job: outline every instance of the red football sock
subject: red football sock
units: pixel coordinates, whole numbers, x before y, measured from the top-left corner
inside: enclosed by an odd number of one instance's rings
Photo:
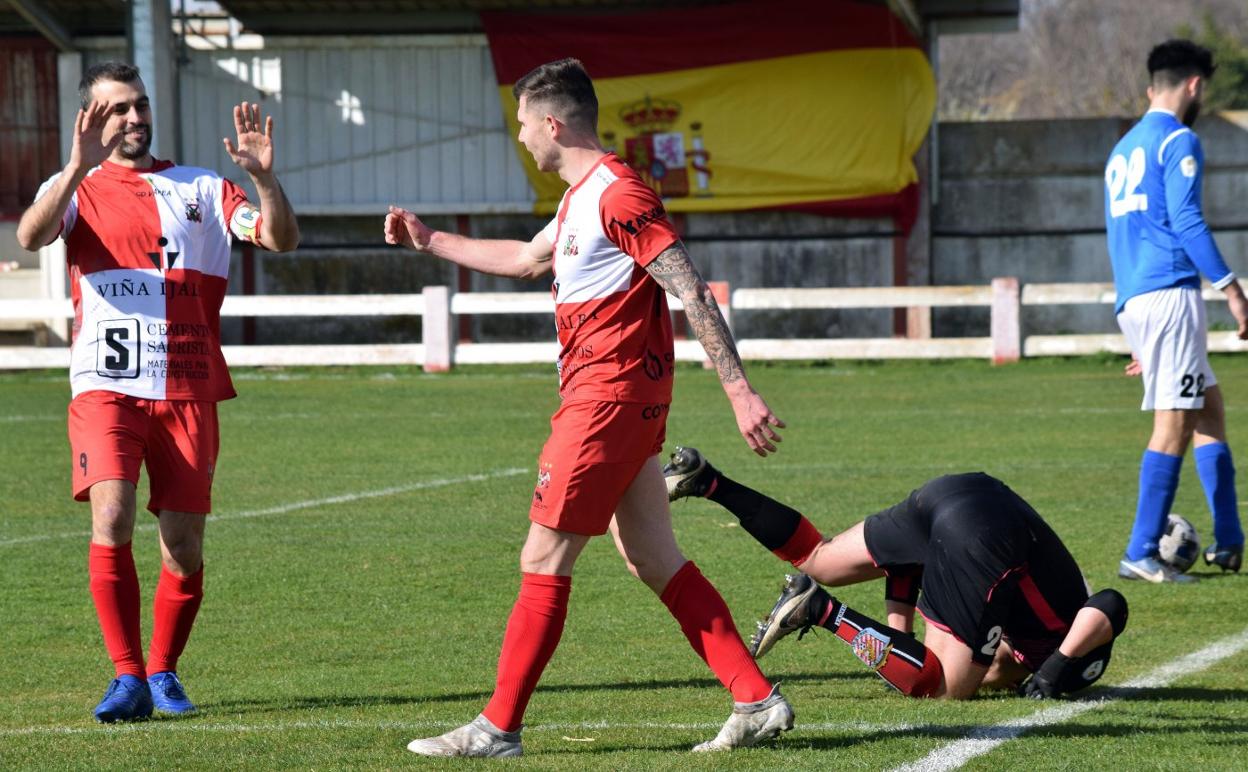
[[[695,652],[706,662],[737,702],[754,702],[767,698],[773,687],[760,670],[742,641],[726,605],[717,590],[700,572],[692,561],[688,561],[674,575],[660,597],[680,625]]]
[[[500,654],[495,692],[482,713],[497,727],[505,731],[514,731],[520,728],[526,707],[545,667],[559,643],[567,613],[571,587],[571,577],[539,574],[522,573],[520,592],[508,621]]]
[[[782,546],[771,551],[780,559],[786,561],[799,568],[809,557],[818,546],[823,543],[823,537],[816,527],[803,515],[799,520],[795,531]]]
[[[170,572],[163,564],[153,603],[153,630],[149,652],[149,672],[156,673],[176,671],[178,659],[188,640],[203,597],[203,567],[190,576],[182,577]]]
[[[937,657],[912,635],[904,633],[861,614],[828,596],[829,600],[814,623],[831,631],[850,646],[856,656],[886,682],[904,694],[915,697],[933,696],[939,691],[943,680],[943,666]]]
[[[107,652],[115,666],[116,677],[127,674],[142,678],[146,677],[142,651],[139,614],[140,590],[130,543],[113,547],[91,542],[89,550],[89,568],[90,588]]]

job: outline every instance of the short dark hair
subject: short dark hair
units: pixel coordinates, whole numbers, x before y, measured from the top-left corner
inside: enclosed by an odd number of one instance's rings
[[[523,95],[529,103],[540,101],[549,106],[553,115],[563,122],[581,131],[597,132],[598,102],[592,82],[582,63],[574,58],[565,58],[538,66],[519,79],[513,86],[513,95],[518,101]]]
[[[117,61],[107,61],[93,65],[86,70],[79,84],[79,94],[82,107],[86,108],[93,100],[91,90],[94,84],[101,81],[111,81],[123,83],[129,83],[140,80],[140,73],[137,67],[128,63]]]
[[[1190,77],[1199,76],[1209,80],[1215,69],[1212,51],[1189,40],[1181,39],[1171,39],[1153,48],[1148,57],[1147,64],[1152,84],[1166,88],[1177,86]]]

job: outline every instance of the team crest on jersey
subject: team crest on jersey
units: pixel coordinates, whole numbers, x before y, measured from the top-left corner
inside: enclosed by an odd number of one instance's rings
[[[199,202],[186,202],[185,207],[185,219],[189,222],[193,222],[198,223],[202,222],[202,215]]]
[[[640,100],[621,109],[619,115],[624,124],[637,134],[624,138],[624,158],[643,180],[665,198],[712,195],[709,185],[712,172],[708,165],[710,154],[703,144],[701,121],[688,123],[689,135],[677,128],[683,107],[673,100],[652,97],[647,94]],[[602,135],[607,149],[615,152],[615,133],[607,131]]]
[[[579,248],[576,242],[576,233],[572,232],[567,235],[561,250],[561,254],[564,256],[574,256],[579,254]]]
[[[891,639],[886,635],[880,633],[871,628],[864,628],[851,640],[851,647],[855,655],[872,670],[877,670],[881,667],[891,648]]]

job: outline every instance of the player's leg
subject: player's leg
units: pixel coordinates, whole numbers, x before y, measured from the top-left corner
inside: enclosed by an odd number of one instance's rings
[[[135,521],[136,497],[134,484],[127,480],[107,480],[92,485],[89,493],[92,512],[92,536],[90,560],[91,589],[106,646],[114,663],[116,676],[129,675],[143,679],[146,675],[140,635],[139,584],[132,551],[132,535]]]
[[[153,601],[153,626],[148,658],[149,682],[156,709],[178,714],[193,712],[196,708],[187,696],[177,672],[178,661],[187,644],[203,598],[203,541],[206,518],[205,513],[191,513],[160,510],[158,528],[162,559],[162,569]]]
[[[1242,563],[1244,536],[1239,517],[1235,485],[1235,468],[1226,436],[1224,403],[1220,388],[1216,383],[1206,389],[1204,406],[1198,413],[1194,436],[1194,453],[1197,469],[1213,520],[1214,542],[1205,551],[1205,564],[1217,564],[1224,570],[1238,571]]]
[[[437,737],[413,740],[406,748],[419,755],[435,756],[505,757],[522,755],[520,731],[524,712],[542,673],[559,642],[566,619],[575,561],[592,536],[606,532],[615,504],[631,477],[621,478],[617,465],[600,463],[597,457],[585,458],[583,437],[600,430],[613,416],[613,407],[606,403],[565,403],[552,419],[552,431],[539,457],[539,472],[530,510],[531,525],[520,556],[521,582],[518,596],[509,616],[501,646],[494,693],[480,715],[470,723]]]
[[[157,515],[162,567],[153,602],[153,625],[148,657],[149,683],[156,709],[182,715],[195,710],[177,673],[178,662],[186,646],[204,596],[203,544],[207,512],[211,511],[211,490],[220,441],[215,402],[162,401],[150,404],[152,420],[148,443],[147,467],[151,484],[151,498],[147,508]]]
[[[427,756],[508,757],[522,755],[521,734],[523,715],[543,671],[558,645],[567,615],[573,565],[591,536],[556,530],[533,521],[521,553],[521,586],[505,628],[497,670],[495,689],[487,705],[473,721],[439,736],[413,740],[407,745],[408,751]]]
[[[678,447],[663,470],[669,498],[676,499],[691,496],[705,497],[725,508],[737,518],[746,532],[780,559],[790,563],[823,584],[835,586],[862,581],[884,575],[874,565],[862,542],[860,532],[855,539],[849,532],[826,540],[808,519],[792,508],[730,478],[710,464],[696,448]]]
[[[91,502],[92,534],[89,555],[90,590],[106,649],[115,667],[115,676],[94,712],[98,721],[109,722],[148,717],[152,709],[144,662],[140,629],[140,589],[132,551],[132,539],[136,508],[135,489],[144,452],[146,414],[135,407],[135,400],[108,392],[97,391],[80,394],[70,403],[68,429],[73,461],[73,491],[76,500]]]
[[[632,571],[658,595],[678,623],[694,651],[702,658],[733,696],[735,705],[732,716],[715,739],[694,749],[700,751],[723,750],[756,744],[792,727],[793,713],[787,702],[760,671],[740,637],[727,606],[716,589],[681,552],[673,536],[664,477],[656,457],[646,460],[617,506],[612,529],[617,545]]]
[[[1119,566],[1119,577],[1155,582],[1184,581],[1183,577],[1157,561],[1158,543],[1179,483],[1182,460],[1196,425],[1196,412],[1203,404],[1203,383],[1197,383],[1199,365],[1187,340],[1199,328],[1199,335],[1204,334],[1197,307],[1181,289],[1168,289],[1145,294],[1130,299],[1119,316],[1119,323],[1139,362],[1145,394],[1141,407],[1154,412],[1153,432],[1141,459],[1136,514],[1127,548]]]
[[[933,656],[940,665],[941,674],[940,683],[929,696],[946,699],[968,699],[973,696],[981,686],[989,670],[989,666],[976,661],[969,646],[961,641],[951,632],[929,623],[924,640],[929,656]]]
[[[912,635],[889,626],[845,605],[820,587],[806,574],[797,574],[787,578],[786,586],[768,618],[761,623],[752,643],[752,649],[756,657],[762,657],[781,636],[773,632],[783,626],[804,632],[814,627],[827,629],[852,648],[854,655],[898,691],[914,697],[941,696],[942,666],[940,660]]]
[[[517,600],[509,617],[501,649],[494,693],[481,714],[502,732],[518,732],[528,703],[541,675],[559,643],[566,619],[571,589],[573,566],[591,536],[553,529],[533,522],[521,553],[521,584]]]

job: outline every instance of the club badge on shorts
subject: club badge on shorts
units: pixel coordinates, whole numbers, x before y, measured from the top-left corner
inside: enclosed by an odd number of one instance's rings
[[[882,634],[871,628],[865,628],[855,635],[850,644],[854,654],[870,669],[877,670],[881,667],[891,648],[891,640],[889,636]]]

